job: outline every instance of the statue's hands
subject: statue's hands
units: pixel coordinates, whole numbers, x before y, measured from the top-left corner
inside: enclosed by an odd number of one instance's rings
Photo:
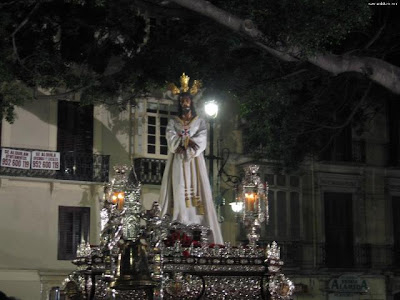
[[[184,147],[180,145],[181,146],[177,146],[179,147],[175,150],[175,153],[179,154],[183,154],[185,152],[185,148]]]
[[[194,141],[190,139],[188,145],[189,147],[196,151],[196,150],[200,149],[199,148],[198,144],[194,142]]]
[[[188,148],[190,148],[194,150],[195,151],[199,149],[199,148],[198,144],[193,141],[189,139],[188,144]],[[184,146],[181,145],[177,147],[175,151],[176,154],[183,154],[186,150]]]

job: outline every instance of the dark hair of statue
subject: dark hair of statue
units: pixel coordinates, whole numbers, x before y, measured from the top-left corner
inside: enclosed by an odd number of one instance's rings
[[[189,97],[191,100],[191,107],[190,105],[192,117],[196,117],[197,115],[196,111],[195,110],[193,99],[193,97],[190,93],[186,92],[182,92],[184,93],[180,93],[178,97],[178,115],[179,117],[183,115],[183,112],[181,104],[181,99],[184,97]]]

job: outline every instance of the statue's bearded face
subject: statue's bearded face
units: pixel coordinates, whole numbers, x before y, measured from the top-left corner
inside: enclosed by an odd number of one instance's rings
[[[189,112],[191,109],[191,98],[188,96],[183,96],[180,100],[181,108],[182,106],[182,111],[185,113]]]

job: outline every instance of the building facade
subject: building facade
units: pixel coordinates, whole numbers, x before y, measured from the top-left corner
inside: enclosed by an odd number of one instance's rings
[[[82,239],[92,244],[99,244],[99,208],[103,195],[103,184],[108,181],[111,166],[116,163],[130,164],[130,154],[128,134],[129,110],[122,112],[98,106],[80,107],[78,102],[62,100],[52,100],[42,95],[37,101],[16,108],[16,120],[12,125],[4,120],[1,124],[0,208],[1,223],[0,238],[0,291],[19,299],[47,299],[49,289],[53,286],[58,286],[74,268],[70,261],[75,255],[77,246]]]
[[[260,245],[278,241],[285,264],[284,271],[298,287],[294,299],[400,299],[400,142],[400,118],[395,114],[397,104],[389,102],[386,110],[374,118],[367,132],[358,137],[350,127],[335,140],[325,153],[302,164],[299,170],[294,174],[276,173],[272,161],[254,161],[243,148],[238,116],[231,102],[221,103],[220,114],[214,123],[215,137],[213,141],[215,153],[205,153],[208,158],[213,157],[214,171],[212,185],[224,239],[236,245],[247,240],[237,217],[228,204],[234,200],[234,185],[241,175],[242,167],[250,162],[260,164],[260,175],[269,185],[270,224],[262,227]],[[177,105],[172,99],[142,98],[122,111],[102,106],[81,107],[74,101],[54,100],[44,97],[37,102],[28,103],[16,110],[17,118],[13,124],[2,121],[1,136],[2,159],[12,150],[15,155],[35,155],[45,153],[54,154],[60,167],[55,169],[32,168],[18,168],[3,164],[0,168],[0,240],[0,290],[19,299],[46,299],[51,286],[59,286],[65,277],[74,267],[70,261],[74,256],[77,244],[83,239],[93,244],[99,243],[99,210],[102,201],[103,187],[115,164],[133,164],[143,185],[142,196],[144,208],[149,209],[153,201],[157,201],[167,153],[165,130],[169,118],[176,115]],[[201,115],[201,102],[196,106]]]
[[[358,136],[351,126],[345,129],[318,158],[311,159],[302,164],[298,172],[292,174],[274,173],[274,166],[272,162],[260,161],[262,175],[269,184],[270,224],[265,228],[261,238],[267,243],[276,240],[280,246],[285,264],[284,271],[297,285],[296,299],[400,299],[399,286],[399,221],[400,217],[399,200],[400,167],[399,162],[399,119],[398,112],[399,104],[388,101],[384,109],[374,118],[364,134]],[[249,162],[242,160],[241,165]]]

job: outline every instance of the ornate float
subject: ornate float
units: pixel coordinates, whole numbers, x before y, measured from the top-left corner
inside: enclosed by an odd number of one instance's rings
[[[239,217],[248,232],[248,245],[232,246],[228,241],[223,245],[214,244],[209,242],[209,228],[199,225],[185,225],[175,222],[171,222],[168,216],[161,217],[159,205],[155,202],[150,210],[144,210],[141,203],[141,185],[133,169],[125,166],[114,167],[115,176],[105,187],[103,206],[101,210],[101,229],[100,246],[91,246],[83,240],[77,250],[77,257],[73,262],[77,269],[67,277],[60,289],[52,289],[50,300],[60,299],[192,299],[290,299],[294,290],[294,284],[281,272],[282,262],[278,245],[274,242],[264,248],[257,245],[261,223],[268,221],[268,185],[262,182],[257,174],[259,166],[251,165],[245,168],[245,175],[238,189],[237,205],[243,207]]]

